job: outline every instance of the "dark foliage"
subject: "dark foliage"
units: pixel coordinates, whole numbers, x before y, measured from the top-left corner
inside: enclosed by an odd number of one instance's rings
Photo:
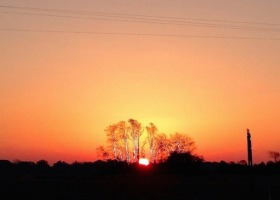
[[[23,161],[13,162],[5,160],[0,160],[0,189],[1,199],[100,199],[268,199],[269,195],[272,199],[277,199],[280,195],[280,162],[272,162],[256,164],[252,167],[243,164],[231,162],[206,162],[200,157],[186,153],[174,153],[164,163],[154,164],[147,166],[142,166],[135,163],[131,164],[114,160],[87,162],[75,162],[71,164],[61,161],[57,162],[51,166],[46,161],[42,160],[36,163]]]

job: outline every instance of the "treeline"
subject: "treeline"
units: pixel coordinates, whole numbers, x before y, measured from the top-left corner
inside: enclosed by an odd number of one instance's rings
[[[141,173],[145,173],[150,175],[165,174],[197,175],[229,174],[244,175],[249,173],[262,174],[280,174],[280,162],[271,162],[255,164],[253,167],[249,167],[246,163],[242,162],[237,163],[233,162],[228,163],[224,161],[216,162],[205,162],[199,157],[192,155],[189,153],[181,153],[173,152],[165,162],[157,163],[152,163],[148,166],[143,166],[136,163],[128,163],[124,161],[110,160],[102,161],[104,160],[99,160],[92,162],[75,162],[70,164],[62,161],[59,161],[50,166],[47,161],[43,160],[36,162],[23,161],[11,162],[7,160],[0,160],[0,177],[12,177],[16,178],[21,176],[28,177],[46,177],[44,178],[53,177],[74,177],[76,176],[88,178],[93,177],[97,177],[101,175],[119,175],[123,174],[130,175]]]

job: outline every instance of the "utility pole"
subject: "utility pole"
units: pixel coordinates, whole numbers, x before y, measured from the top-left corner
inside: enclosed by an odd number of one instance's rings
[[[248,166],[252,167],[253,166],[252,157],[252,150],[251,135],[249,129],[247,129],[247,143],[248,157]]]
[[[250,183],[248,188],[250,193],[249,199],[253,199],[252,200],[256,199],[255,196],[255,183],[253,169],[252,152],[252,148],[251,135],[249,129],[247,129],[247,142],[248,158],[248,167],[249,165],[248,171],[248,175],[249,183]]]

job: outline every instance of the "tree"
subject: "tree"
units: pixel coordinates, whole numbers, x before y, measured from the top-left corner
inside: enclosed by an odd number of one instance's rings
[[[141,157],[145,157],[145,145],[147,144],[147,140],[144,140],[142,143],[140,151],[141,152],[140,155]]]
[[[154,162],[162,162],[166,160],[170,153],[170,142],[166,134],[162,133],[160,133],[155,137],[154,152]]]
[[[143,131],[141,124],[137,120],[133,119],[129,119],[128,122],[130,123],[131,127],[131,133],[130,133],[133,145],[133,161],[139,160],[140,152],[140,136],[142,135]]]
[[[118,130],[117,129],[119,137],[123,142],[125,154],[125,160],[128,162],[130,162],[129,145],[129,140],[130,138],[129,133],[131,128],[128,126],[127,125],[125,121],[121,121],[117,124]]]
[[[246,166],[247,165],[247,161],[245,160],[241,160],[237,163],[240,165]]]
[[[146,126],[147,135],[147,139],[149,146],[149,152],[150,160],[154,160],[154,155],[152,154],[154,154],[153,150],[154,151],[155,142],[155,138],[158,132],[158,130],[156,126],[152,123],[150,123],[150,126]]]
[[[176,132],[175,134],[171,134],[170,137],[170,145],[172,153],[174,151],[175,151],[179,153],[184,153],[189,152],[191,153],[196,149],[194,141],[188,136],[186,135],[181,134]]]
[[[50,167],[48,163],[48,161],[44,160],[40,160],[36,162],[36,165],[41,168],[45,168],[43,169],[48,168]]]
[[[162,162],[166,160],[170,155],[170,154],[174,152],[181,153],[187,153],[192,154],[192,152],[196,149],[194,141],[188,136],[179,133],[171,134],[169,138],[168,138],[166,134],[162,133],[155,135],[154,141],[155,139],[154,150],[155,148],[154,155],[154,161],[157,162]]]
[[[105,130],[107,137],[107,141],[110,149],[111,148],[113,151],[114,160],[115,159],[119,158],[117,156],[118,151],[117,153],[117,144],[119,139],[117,135],[117,125],[115,124],[111,125],[109,125]]]
[[[278,161],[280,157],[280,153],[275,151],[268,151],[269,157],[273,159],[275,163],[276,162]]]
[[[203,158],[203,157],[196,155],[194,155],[189,152],[184,152],[182,153],[178,152],[174,151],[176,152],[172,152],[169,157],[168,156],[167,162],[171,163],[180,164],[189,164],[198,163],[202,163],[204,159]]]
[[[103,146],[100,146],[96,148],[97,156],[98,157],[104,160],[108,160],[110,158],[110,154],[108,150]]]

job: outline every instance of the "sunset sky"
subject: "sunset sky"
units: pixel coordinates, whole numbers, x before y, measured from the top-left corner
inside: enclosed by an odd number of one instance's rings
[[[196,153],[202,155],[206,161],[234,161],[247,160],[246,147],[246,128],[250,129],[253,146],[253,163],[269,161],[268,150],[280,151],[280,18],[280,0],[262,1],[237,1],[227,0],[223,1],[157,0],[78,0],[43,1],[27,0],[0,0],[0,159],[37,161],[43,159],[52,163],[62,160],[70,163],[74,161],[93,161],[97,159],[95,148],[106,143],[104,128],[121,120],[136,119],[146,126],[152,121],[163,132],[167,134],[178,132],[188,134],[196,143],[197,148]]]

